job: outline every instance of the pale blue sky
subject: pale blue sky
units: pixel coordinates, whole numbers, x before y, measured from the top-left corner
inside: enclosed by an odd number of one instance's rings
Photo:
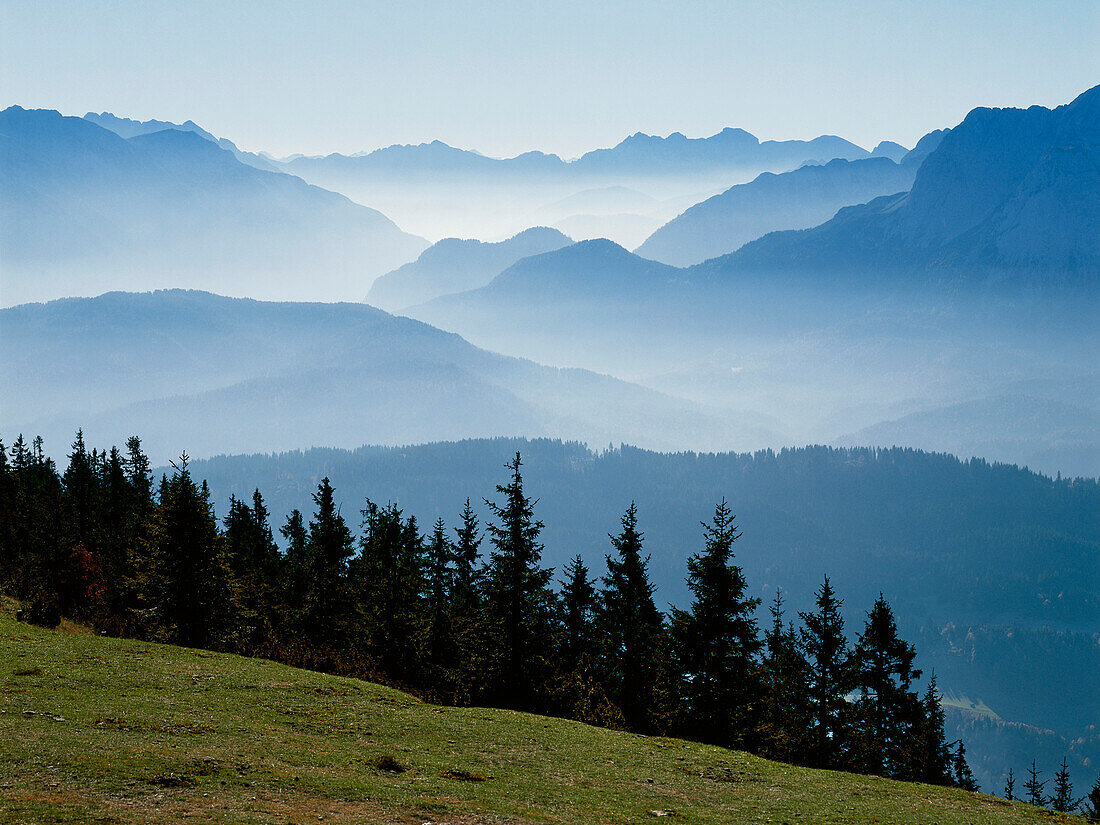
[[[709,135],[730,124],[765,138],[807,138],[823,133],[837,133],[869,147],[884,138],[911,144],[927,130],[956,123],[974,106],[1058,105],[1100,81],[1100,0],[927,0],[656,2],[525,0],[466,2],[209,2],[0,0],[0,105],[55,108],[69,114],[108,110],[125,117],[192,120],[246,148],[278,154],[368,150],[383,145],[434,139],[500,156],[536,148],[572,156],[637,132]]]

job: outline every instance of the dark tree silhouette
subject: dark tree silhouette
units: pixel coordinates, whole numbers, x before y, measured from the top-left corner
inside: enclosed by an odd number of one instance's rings
[[[843,601],[837,598],[828,577],[824,576],[824,582],[816,593],[816,612],[799,612],[804,625],[801,631],[801,646],[809,664],[810,680],[809,697],[814,739],[812,758],[815,765],[838,767],[845,763],[846,753],[845,733],[842,728],[842,719],[847,707],[845,697],[849,680],[848,666],[849,656],[843,621],[840,611]]]
[[[852,765],[860,771],[905,779],[914,760],[910,753],[919,740],[916,734],[922,715],[920,700],[912,688],[912,682],[920,677],[920,671],[913,668],[916,655],[915,647],[899,638],[893,612],[881,593],[867,615],[865,628],[854,646],[851,669],[852,685],[860,692],[853,709],[855,717],[852,748],[849,758]]]
[[[1037,770],[1034,759],[1028,770],[1028,778],[1024,783],[1024,788],[1026,792],[1026,801],[1033,805],[1042,807],[1046,805],[1048,801],[1045,791],[1045,786],[1049,780],[1039,780],[1040,773]]]
[[[622,532],[609,538],[616,553],[606,556],[607,575],[603,577],[599,601],[599,634],[602,642],[601,673],[610,699],[619,707],[628,726],[638,731],[654,731],[661,716],[660,689],[669,669],[663,658],[665,649],[663,619],[653,600],[654,587],[648,572],[649,557],[641,555],[644,536],[637,528],[637,507],[633,501],[621,519]]]
[[[701,740],[732,747],[752,747],[762,702],[762,683],[756,658],[761,646],[753,614],[760,601],[746,596],[746,582],[742,569],[733,564],[733,544],[741,536],[728,504],[724,500],[716,506],[712,522],[704,523],[705,549],[689,559],[687,584],[694,597],[689,611],[673,609],[672,627],[676,668],[683,678],[685,728],[692,736]]]
[[[519,452],[507,466],[511,473],[510,482],[496,487],[504,502],[485,501],[496,519],[487,526],[493,548],[485,572],[483,620],[486,645],[484,689],[488,698],[504,706],[525,709],[545,708],[552,670],[553,644],[552,619],[556,596],[547,588],[554,571],[541,567],[542,544],[538,540],[544,525],[534,517],[534,502],[524,493]]]

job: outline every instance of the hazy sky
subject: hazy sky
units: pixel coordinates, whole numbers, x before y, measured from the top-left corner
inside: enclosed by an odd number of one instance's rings
[[[52,108],[71,114],[108,110],[123,116],[194,121],[244,147],[278,154],[348,152],[435,138],[498,156],[536,148],[572,156],[638,131],[706,136],[732,124],[764,138],[806,138],[832,132],[869,147],[885,138],[911,145],[929,129],[956,124],[973,106],[1058,105],[1100,81],[1100,0],[938,0],[834,2],[830,0],[623,2],[612,0],[517,0],[290,3],[188,0],[179,2],[0,0],[0,105]]]

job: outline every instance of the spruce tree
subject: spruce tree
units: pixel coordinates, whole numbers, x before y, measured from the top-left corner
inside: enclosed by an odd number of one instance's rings
[[[451,626],[455,642],[456,671],[453,698],[458,704],[471,702],[476,683],[483,681],[485,645],[481,615],[482,604],[480,571],[478,565],[482,540],[478,519],[467,497],[460,519],[462,524],[455,529],[455,537],[452,542],[453,554],[453,590],[451,602]]]
[[[479,602],[477,567],[480,556],[480,546],[482,541],[478,519],[471,506],[471,500],[467,497],[461,517],[461,526],[454,529],[456,536],[453,542],[454,584],[454,599],[456,618],[464,614],[472,614]]]
[[[1098,778],[1080,806],[1081,813],[1085,817],[1087,822],[1093,823],[1100,822],[1100,778]]]
[[[82,431],[78,430],[69,458],[69,463],[62,477],[64,492],[64,505],[63,522],[67,529],[64,547],[59,549],[49,566],[54,574],[62,613],[85,619],[91,618],[87,609],[90,591],[101,588],[102,569],[98,545],[100,534],[98,522],[101,495],[98,474],[99,455],[95,452],[87,453]]]
[[[286,548],[280,564],[281,603],[284,611],[282,625],[288,630],[290,635],[299,636],[304,633],[304,604],[308,586],[309,574],[309,565],[306,548],[307,544],[307,534],[304,519],[301,512],[295,509],[288,515],[284,524],[280,529],[280,533],[286,542]]]
[[[504,498],[501,503],[485,500],[496,520],[487,526],[493,547],[485,571],[484,600],[484,635],[486,646],[484,691],[487,698],[500,705],[517,709],[534,710],[545,706],[552,673],[553,643],[552,616],[556,597],[548,587],[553,571],[541,567],[542,544],[538,541],[544,525],[533,516],[535,502],[525,495],[521,473],[522,461],[519,452],[506,468],[511,472],[510,482],[495,489]]]
[[[561,685],[557,702],[559,712],[571,718],[591,724],[607,727],[622,728],[625,724],[621,711],[609,698],[596,666],[596,658],[598,650],[596,619],[598,600],[594,581],[589,578],[589,570],[578,554],[564,569],[565,577],[560,583],[559,623],[561,627],[559,653]]]
[[[589,578],[589,571],[581,557],[577,554],[563,570],[564,578],[561,582],[560,611],[563,632],[560,655],[562,671],[567,674],[575,673],[584,661],[591,659],[593,640],[593,619],[596,600],[594,581]]]
[[[1073,790],[1067,763],[1064,757],[1061,765],[1054,778],[1054,788],[1053,795],[1049,798],[1050,807],[1059,812],[1065,813],[1070,812],[1077,807],[1077,800],[1073,796]]]
[[[915,648],[898,637],[896,623],[890,607],[881,593],[868,613],[865,629],[854,646],[851,669],[852,685],[861,692],[853,707],[858,734],[849,760],[858,771],[897,778],[910,778],[913,774],[910,766],[917,761],[914,746],[920,742],[917,732],[921,714],[921,702],[912,688],[912,681],[920,677],[920,671],[913,668],[916,653]]]
[[[1039,780],[1039,772],[1037,771],[1035,759],[1028,769],[1028,778],[1024,783],[1024,788],[1026,792],[1026,801],[1035,806],[1043,807],[1047,804],[1048,800],[1045,794],[1045,786],[1049,780]]]
[[[414,517],[405,518],[395,503],[381,507],[368,499],[364,510],[359,556],[352,565],[351,577],[358,617],[358,633],[367,652],[389,677],[408,683],[418,679],[425,658],[424,639],[427,622],[425,614],[425,561],[424,544]]]
[[[953,781],[956,787],[976,793],[980,789],[967,762],[965,755],[965,746],[961,739],[956,742],[956,749],[952,759],[952,767]]]
[[[1015,779],[1013,770],[1010,768],[1006,776],[1005,784],[1003,794],[1004,798],[1009,801],[1013,801],[1016,799],[1014,790],[1015,784]]]
[[[772,622],[764,637],[763,669],[765,685],[765,698],[760,733],[762,753],[779,761],[796,762],[804,760],[809,746],[810,715],[808,695],[809,685],[808,666],[801,653],[793,626],[784,623],[783,593],[778,588],[769,610]]]
[[[616,553],[606,556],[607,575],[603,577],[599,601],[599,635],[601,642],[601,673],[610,698],[619,708],[627,725],[634,730],[652,732],[663,715],[659,699],[661,683],[669,669],[662,659],[665,651],[663,618],[653,599],[655,588],[648,573],[649,557],[642,554],[644,535],[638,530],[636,504],[632,502],[621,518],[621,533],[608,536]]]
[[[949,785],[953,783],[951,754],[946,740],[944,728],[945,719],[938,689],[936,674],[933,672],[929,679],[926,689],[920,701],[921,708],[920,721],[915,734],[915,746],[914,761],[909,778],[930,784]]]
[[[353,538],[335,503],[334,492],[329,479],[324,477],[313,495],[316,511],[309,524],[305,543],[304,588],[302,608],[301,631],[312,643],[338,647],[345,637],[348,606],[347,581],[347,565],[353,551]]]
[[[155,605],[171,641],[186,646],[222,646],[228,641],[234,618],[234,603],[229,570],[222,551],[221,540],[205,486],[197,487],[191,477],[187,455],[183,454],[171,478],[164,483],[152,525],[152,540],[157,580]]]
[[[279,555],[268,520],[268,513],[261,494],[257,489],[253,494],[251,507],[232,496],[224,524],[224,538],[227,557],[240,590],[242,629],[243,640],[248,649],[256,651],[273,638],[277,620]]]
[[[454,635],[452,625],[452,605],[454,589],[454,572],[452,568],[454,549],[446,533],[444,521],[441,516],[435,523],[432,534],[427,543],[426,555],[427,639],[427,655],[429,663],[437,667],[449,667],[454,664]]]
[[[742,569],[733,563],[733,544],[741,535],[725,499],[716,506],[712,523],[704,524],[705,548],[689,559],[687,585],[694,598],[688,611],[674,609],[672,622],[676,668],[683,677],[685,728],[688,735],[700,740],[729,747],[752,747],[761,708],[763,690],[756,656],[761,647],[754,612],[760,600],[746,596],[747,585]]]
[[[849,656],[840,609],[843,603],[836,596],[826,575],[822,585],[816,593],[816,611],[798,613],[804,625],[801,631],[801,646],[809,665],[810,685],[809,696],[813,730],[813,749],[810,763],[822,767],[841,767],[845,762],[846,743],[842,722],[847,706],[846,695],[849,682],[848,666]]]

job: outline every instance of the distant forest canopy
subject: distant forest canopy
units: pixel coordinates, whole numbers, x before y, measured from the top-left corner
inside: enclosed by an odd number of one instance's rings
[[[598,565],[619,513],[634,499],[648,538],[660,604],[685,601],[682,571],[696,526],[723,495],[735,503],[746,533],[739,555],[760,596],[767,598],[779,584],[803,607],[825,571],[859,604],[871,602],[880,590],[916,621],[939,620],[999,622],[1093,632],[1100,630],[1100,483],[1090,479],[1051,479],[1018,467],[906,449],[808,447],[750,453],[660,453],[624,446],[597,453],[580,444],[552,440],[499,438],[398,447],[365,447],[355,450],[314,449],[269,455],[223,456],[193,463],[195,472],[208,480],[219,512],[223,512],[230,495],[244,498],[260,487],[278,518],[301,506],[322,476],[329,476],[349,507],[367,498],[394,502],[426,522],[455,513],[471,490],[491,489],[508,458],[518,450],[526,457],[527,477],[547,524],[547,561],[557,567],[579,552],[589,565]],[[1040,582],[1056,582],[1062,598],[1048,599]]]
[[[688,600],[665,616],[656,607],[645,538],[634,502],[627,505],[607,546],[605,575],[595,579],[579,556],[558,572],[544,565],[538,502],[527,494],[517,451],[484,501],[490,517],[481,522],[467,500],[450,529],[440,517],[426,530],[396,505],[364,500],[358,538],[342,512],[327,476],[316,487],[309,512],[293,511],[278,530],[286,543],[280,553],[261,491],[244,500],[233,497],[219,526],[206,482],[194,478],[185,456],[157,483],[136,437],[122,450],[88,451],[79,432],[63,472],[44,454],[41,439],[0,448],[0,574],[4,588],[25,603],[20,618],[53,627],[66,615],[107,633],[238,652],[403,685],[438,700],[516,708],[647,733],[672,734],[761,753],[784,761],[976,789],[962,741],[948,743],[934,675],[921,696],[915,648],[899,636],[891,606],[879,595],[854,633],[846,628],[839,595],[825,575],[811,607],[792,622],[777,591],[763,633],[734,547],[742,535],[726,499],[712,505],[711,516],[694,531],[696,550],[686,562]]]

